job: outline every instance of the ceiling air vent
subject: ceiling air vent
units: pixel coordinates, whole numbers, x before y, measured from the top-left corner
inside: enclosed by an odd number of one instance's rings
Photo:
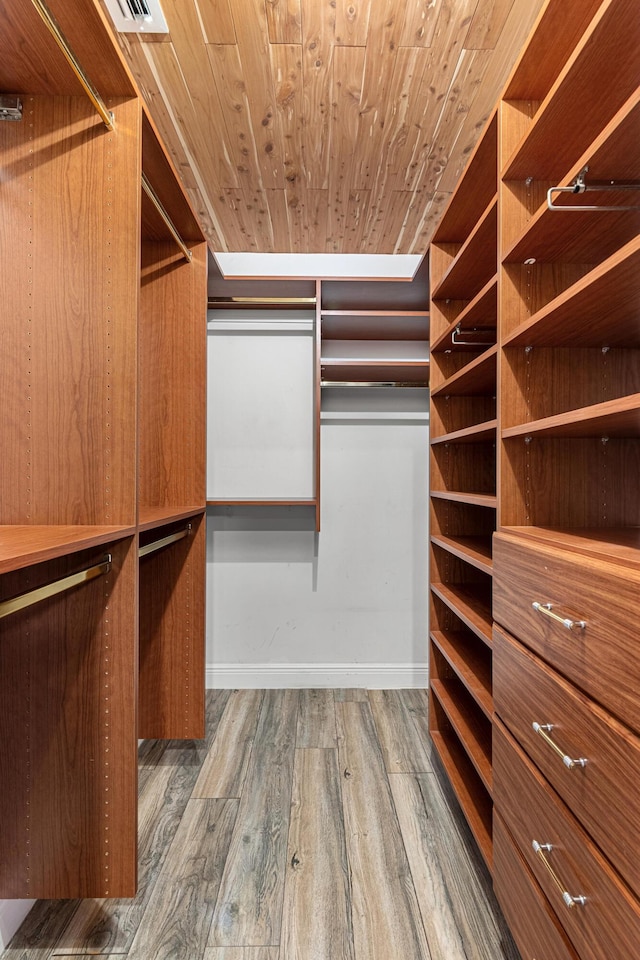
[[[160,6],[159,0],[104,0],[116,28],[120,32],[151,33],[169,33],[168,27]]]

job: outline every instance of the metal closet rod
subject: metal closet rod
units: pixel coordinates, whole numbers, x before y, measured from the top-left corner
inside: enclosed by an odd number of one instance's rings
[[[142,558],[186,537],[191,533],[192,525],[190,522],[184,529],[176,532],[158,540],[145,545],[139,548],[139,558]]]
[[[186,259],[190,262],[192,261],[192,251],[188,248],[157,195],[145,173],[142,171],[142,188],[149,198],[162,218],[174,239]]]
[[[417,388],[425,388],[425,382],[391,381],[333,381],[321,380],[321,388],[332,387],[340,387],[359,388],[364,387],[368,388],[372,387]]]
[[[32,0],[33,5],[57,44],[105,125],[109,130],[113,130],[115,126],[114,115],[107,107],[104,101],[91,82],[84,71],[50,11],[43,0]]]
[[[0,619],[25,608],[64,592],[80,584],[91,580],[110,571],[112,558],[109,553],[100,563],[36,589],[29,591],[14,598],[0,602]]]
[[[549,188],[547,192],[547,206],[549,210],[557,212],[600,212],[604,211],[621,212],[640,209],[640,206],[611,206],[589,205],[565,205],[557,206],[553,204],[553,195],[557,193],[581,194],[590,191],[600,192],[607,191],[636,191],[640,189],[640,183],[593,183],[589,185],[586,182],[586,175],[589,169],[586,165],[576,177],[571,185],[564,187],[557,186]]]

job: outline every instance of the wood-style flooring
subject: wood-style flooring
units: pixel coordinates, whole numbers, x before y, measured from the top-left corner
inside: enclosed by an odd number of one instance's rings
[[[138,897],[128,900],[39,901],[2,955],[3,960],[67,960],[85,957],[125,957],[131,960],[518,960],[519,956],[493,897],[490,879],[466,826],[431,755],[426,728],[427,699],[422,691],[305,690],[209,691],[207,737],[204,741],[146,741],[140,748],[140,881]]]

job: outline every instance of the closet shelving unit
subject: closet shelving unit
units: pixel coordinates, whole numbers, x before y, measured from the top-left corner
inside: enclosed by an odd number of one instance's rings
[[[491,589],[492,567],[491,537],[496,523],[496,450],[497,174],[497,118],[495,114],[475,151],[435,233],[430,255],[432,346],[431,411],[431,589],[430,677],[430,729],[433,742],[460,802],[486,862],[491,866],[491,723],[492,711],[491,664]]]
[[[632,954],[640,925],[637,872],[629,860],[624,769],[634,764],[638,731],[635,597],[640,583],[640,514],[636,480],[640,453],[640,156],[636,145],[640,118],[640,32],[634,4],[628,0],[547,1],[438,229],[432,246],[432,548],[431,727],[434,743],[494,877],[494,887],[523,955],[589,959]],[[550,736],[593,759],[590,775],[573,774],[542,741],[531,720],[558,725]],[[587,897],[587,910],[567,910],[547,866]],[[497,194],[496,234],[490,251],[477,250],[485,271],[470,256],[475,237],[483,236]],[[530,842],[540,831],[550,843],[546,867]],[[588,872],[604,862],[603,885]],[[604,794],[593,791],[597,769]],[[487,519],[497,509],[496,534]],[[472,349],[476,332],[485,346]]]
[[[15,0],[0,12],[0,91],[21,101],[22,119],[0,122],[3,165],[3,274],[10,279],[2,326],[2,363],[0,581],[2,716],[0,831],[0,896],[12,898],[132,896],[135,892],[137,868],[137,745],[139,736],[199,736],[203,732],[204,566],[201,525],[204,508],[203,429],[206,278],[204,239],[98,4],[88,0],[52,0],[47,6],[77,65],[73,68],[33,1]],[[168,220],[141,198],[143,169],[155,189]],[[158,544],[187,522],[193,525],[189,542]],[[156,545],[157,568],[138,552],[150,542]],[[171,221],[192,255],[186,259],[167,223]]]

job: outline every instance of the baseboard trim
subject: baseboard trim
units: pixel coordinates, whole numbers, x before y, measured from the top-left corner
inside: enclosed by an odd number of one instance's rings
[[[206,665],[206,685],[208,689],[237,689],[326,688],[355,688],[388,689],[426,688],[429,667],[426,663],[372,663],[368,664],[352,663],[281,664],[265,663],[242,664],[223,663]]]

